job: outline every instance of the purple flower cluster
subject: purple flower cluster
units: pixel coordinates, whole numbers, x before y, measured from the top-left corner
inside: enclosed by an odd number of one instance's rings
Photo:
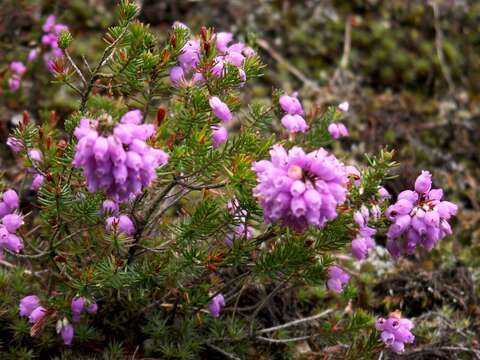
[[[415,191],[405,190],[399,194],[396,203],[390,206],[385,213],[386,217],[393,222],[390,226],[387,233],[387,247],[392,256],[397,257],[403,254],[413,254],[418,244],[421,245],[429,252],[439,240],[452,233],[448,220],[457,213],[457,205],[447,201],[442,201],[443,193],[442,189],[432,189],[431,174],[427,171],[422,171],[421,175],[415,180]]]
[[[83,118],[74,133],[78,140],[73,165],[82,169],[87,181],[87,187],[90,192],[105,191],[108,197],[117,202],[122,203],[130,200],[140,193],[144,187],[149,186],[156,177],[156,168],[168,162],[168,155],[161,150],[153,148],[145,142],[155,133],[155,127],[150,124],[140,124],[142,120],[142,114],[138,109],[126,113],[121,119],[120,123],[115,125],[112,135],[104,136],[97,129],[98,121]]]
[[[20,310],[20,316],[28,317],[30,323],[34,324],[42,320],[47,314],[47,309],[41,305],[40,300],[36,295],[30,295],[21,299],[19,306]],[[71,301],[71,309],[73,322],[79,322],[82,312],[86,312],[92,315],[96,314],[98,307],[96,303],[92,301],[88,301],[82,297],[74,297]],[[57,333],[61,335],[65,345],[71,345],[74,334],[74,327],[65,317],[63,320],[59,320],[56,327]]]
[[[241,42],[233,43],[233,34],[228,32],[220,32],[213,35],[212,38],[216,44],[217,55],[210,70],[213,76],[218,77],[224,77],[226,69],[226,64],[230,64],[234,66],[238,69],[240,79],[244,82],[246,81],[246,74],[243,68],[244,60],[248,57],[255,55],[255,51]],[[187,41],[181,53],[178,57],[178,65],[174,67],[170,70],[170,78],[172,83],[176,86],[183,86],[191,84],[200,83],[205,81],[204,75],[199,67],[201,56],[201,44],[199,39],[194,38]],[[188,29],[185,25],[177,22],[173,26]]]
[[[82,312],[86,312],[91,315],[95,315],[98,310],[98,306],[94,301],[89,301],[83,297],[72,297],[70,308],[71,308],[73,322],[76,323],[80,321]],[[75,331],[73,325],[69,322],[67,318],[62,319],[64,320],[59,320],[56,327],[57,333],[61,335],[65,345],[71,345],[74,335]]]
[[[83,297],[74,297],[71,301],[71,309],[73,320],[73,322],[79,322],[81,318],[81,313],[86,312],[91,315],[95,315],[96,314],[98,310],[98,306],[96,302],[90,301]]]
[[[40,299],[35,295],[30,295],[21,299],[19,306],[20,312],[20,316],[28,317],[30,323],[34,324],[41,320],[46,315],[47,311],[42,305],[41,307]]]
[[[348,282],[350,277],[349,276],[344,270],[337,266],[330,266],[328,269],[328,274],[329,278],[327,282],[327,285],[328,289],[336,293],[340,293],[343,291],[344,287]]]
[[[294,147],[287,152],[281,145],[274,145],[270,152],[271,160],[262,160],[254,163],[252,168],[256,172],[258,184],[253,191],[263,208],[265,222],[269,223],[279,220],[285,225],[297,231],[302,232],[310,225],[321,227],[328,221],[337,217],[336,207],[346,201],[348,179],[345,166],[335,157],[322,148],[307,154],[300,147]]]
[[[302,117],[304,113],[303,108],[300,102],[297,97],[297,93],[294,93],[293,96],[286,95],[282,95],[279,100],[280,107],[287,113],[281,119],[282,125],[286,128],[289,133],[303,132],[307,131],[309,127],[304,118]]]
[[[414,327],[413,322],[405,318],[401,318],[400,312],[396,311],[389,315],[388,319],[380,318],[375,322],[375,328],[381,332],[381,338],[388,348],[397,353],[403,353],[405,349],[405,343],[412,343],[415,338],[411,331]]]
[[[7,249],[16,253],[19,253],[23,248],[23,243],[21,238],[16,235],[16,232],[19,227],[23,225],[23,217],[20,215],[14,212],[14,210],[19,208],[19,199],[17,193],[13,190],[9,189],[3,193],[2,200],[0,203],[0,216],[1,220],[0,229],[0,258],[3,257],[2,249]]]
[[[359,227],[359,231],[357,236],[353,239],[351,248],[352,250],[352,254],[356,259],[361,260],[365,259],[368,255],[368,251],[375,246],[375,242],[373,237],[376,233],[375,229],[368,226],[369,216],[370,218],[370,212],[372,213],[372,217],[377,221],[380,216],[380,210],[378,205],[374,205],[370,211],[365,205],[362,205],[359,211],[354,211],[353,218]]]
[[[331,123],[328,127],[328,131],[330,134],[334,139],[338,139],[342,137],[347,137],[349,136],[349,132],[346,126],[342,123]],[[343,101],[345,102],[340,103],[337,108],[339,112],[347,112],[349,109],[349,102],[347,101]]]
[[[348,129],[346,127],[343,123],[331,123],[328,127],[328,131],[330,134],[334,139],[338,139],[342,137],[348,137],[349,135]]]
[[[45,64],[50,72],[53,72],[54,66],[54,62],[56,59],[60,59],[64,57],[63,51],[59,48],[58,44],[58,40],[60,35],[62,31],[68,31],[68,26],[60,23],[56,23],[56,19],[54,15],[47,16],[47,18],[42,28],[44,34],[41,39],[42,44],[48,47],[49,51],[44,54],[44,60]]]
[[[20,87],[21,83],[21,80],[27,69],[23,63],[19,61],[11,61],[10,66],[11,76],[8,81],[9,87],[12,92],[16,92]]]
[[[208,306],[210,312],[213,317],[218,318],[222,309],[225,305],[225,300],[223,295],[222,294],[218,294],[212,299]]]

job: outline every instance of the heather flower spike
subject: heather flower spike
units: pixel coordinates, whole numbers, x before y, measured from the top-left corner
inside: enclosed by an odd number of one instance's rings
[[[381,332],[381,338],[385,345],[394,352],[399,354],[404,352],[405,348],[405,344],[412,343],[415,339],[415,337],[411,331],[415,325],[409,320],[401,317],[399,310],[391,313],[387,319],[379,318],[375,323],[375,328]]]
[[[453,233],[448,220],[457,213],[457,205],[447,201],[442,201],[443,193],[442,189],[431,189],[432,184],[431,175],[428,171],[422,171],[415,182],[415,191],[407,190],[400,193],[395,204],[391,205],[386,212],[386,217],[393,222],[390,226],[387,233],[387,247],[393,257],[397,257],[403,254],[413,254],[416,249],[420,245],[429,252],[442,238]]]
[[[347,192],[346,186],[348,179],[345,166],[332,155],[322,148],[307,154],[300,147],[294,147],[287,152],[281,145],[275,145],[270,151],[271,159],[255,162],[252,167],[257,175],[258,185],[252,190],[263,208],[265,222],[269,223],[279,221],[297,231],[302,232],[310,225],[321,228],[329,221],[337,217],[336,207],[345,201]]]
[[[143,117],[139,110],[133,110],[124,114],[119,123],[114,126],[112,135],[100,135],[97,130],[98,122],[86,118],[82,119],[74,132],[78,142],[73,163],[75,167],[82,168],[87,181],[87,187],[90,192],[103,191],[113,200],[119,203],[123,203],[129,201],[141,192],[143,188],[149,186],[156,178],[156,169],[168,163],[168,155],[163,151],[150,146],[146,142],[155,132],[154,126],[150,124],[141,124]]]

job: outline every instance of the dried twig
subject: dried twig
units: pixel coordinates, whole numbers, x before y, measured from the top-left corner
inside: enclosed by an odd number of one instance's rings
[[[207,344],[207,346],[208,346],[214,350],[220,353],[230,359],[237,360],[241,360],[240,358],[220,348],[219,347],[212,344]]]
[[[443,33],[440,24],[440,16],[438,4],[436,0],[430,0],[429,3],[433,10],[434,17],[434,21],[435,35],[436,35],[435,40],[436,51],[442,73],[448,85],[450,94],[454,91],[454,84],[451,73],[446,61],[443,50]]]
[[[310,338],[315,335],[307,335],[305,336],[297,337],[293,338],[277,339],[270,338],[259,336],[256,337],[256,339],[262,341],[272,343],[286,343],[299,341],[306,340]]]
[[[289,62],[278,52],[272,48],[266,40],[259,38],[255,40],[258,46],[268,52],[272,58],[280,64],[284,66],[287,70],[299,80],[304,83],[304,85],[309,87],[316,91],[320,91],[320,88],[316,82],[310,79],[302,72],[298,68],[294,66]]]
[[[67,59],[81,79],[83,84],[86,86],[87,84],[87,82],[83,74],[74,61],[71,56],[67,49],[66,50],[65,48],[64,53]]]
[[[332,312],[333,311],[332,309],[328,309],[318,314],[308,317],[300,319],[295,320],[284,324],[273,327],[268,328],[257,331],[257,333],[261,334],[275,331],[289,327],[294,326],[296,326],[305,322],[307,322],[315,320],[326,316]]]

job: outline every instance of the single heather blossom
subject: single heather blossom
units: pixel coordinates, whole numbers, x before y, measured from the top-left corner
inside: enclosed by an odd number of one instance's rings
[[[27,69],[23,63],[19,61],[14,61],[10,63],[10,70],[14,73],[20,76],[20,77],[23,76]]]
[[[23,145],[21,141],[11,136],[9,138],[8,136],[6,143],[12,151],[12,152],[16,153],[20,152],[23,148]]]
[[[382,202],[387,199],[390,199],[391,197],[390,193],[382,186],[380,186],[378,190],[378,195],[380,199],[381,203]]]
[[[289,133],[305,132],[307,131],[309,127],[308,125],[303,117],[297,114],[293,115],[289,114],[287,114],[282,117],[281,121],[282,125],[286,128]]]
[[[37,161],[41,161],[43,157],[41,151],[37,149],[30,149],[28,152],[28,154],[31,160]]]
[[[131,219],[126,215],[121,215],[118,217],[113,216],[106,219],[106,229],[111,232],[113,228],[117,229],[120,233],[123,233],[130,236],[131,235],[135,232],[135,227]]]
[[[329,278],[327,282],[327,286],[329,290],[334,291],[332,292],[340,293],[343,291],[344,287],[348,282],[350,277],[349,276],[344,270],[337,266],[330,266],[328,269],[328,274]]]
[[[211,127],[212,131],[212,142],[214,147],[217,148],[222,144],[226,142],[228,138],[228,132],[226,128],[222,126],[213,126]]]
[[[3,193],[2,200],[5,205],[12,211],[15,209],[18,209],[19,205],[19,199],[18,195],[15,190],[9,189]]]
[[[223,295],[221,294],[217,294],[211,301],[208,306],[210,312],[213,317],[218,318],[222,309],[225,305],[225,300]]]
[[[39,51],[38,49],[31,49],[28,54],[28,58],[27,56],[28,62],[33,62],[37,58]]]
[[[170,75],[170,79],[173,85],[178,85],[182,83],[185,82],[185,74],[183,68],[179,66],[176,66],[171,68],[169,73]]]
[[[65,345],[71,346],[74,335],[74,329],[72,325],[72,324],[69,323],[67,319],[64,319],[64,323],[61,328],[60,333]]]
[[[416,179],[415,186],[415,191],[407,190],[402,192],[398,195],[396,203],[390,206],[385,213],[386,217],[393,222],[390,226],[387,233],[387,248],[393,257],[397,257],[403,254],[413,254],[417,246],[421,245],[428,251],[432,250],[436,243],[446,236],[453,233],[448,220],[457,213],[457,205],[447,201],[442,201],[443,193],[442,189],[431,189],[431,174],[427,171],[422,171],[421,175]]]
[[[23,217],[19,215],[15,214],[7,214],[9,215],[5,215],[2,219],[2,223],[6,230],[11,233],[15,233],[18,228],[24,224]]]
[[[296,96],[282,95],[279,100],[279,103],[282,109],[287,113],[291,115],[303,115],[303,108],[300,102]]]
[[[220,32],[215,35],[217,49],[223,52],[224,52],[228,49],[228,45],[233,39],[233,34],[229,32]]]
[[[299,147],[294,147],[287,152],[282,145],[274,145],[270,152],[271,159],[255,162],[252,167],[256,173],[258,184],[253,191],[263,208],[265,223],[281,221],[284,225],[302,233],[310,224],[320,228],[328,221],[337,217],[336,207],[346,200],[348,178],[345,166],[332,155],[322,148],[307,154]]]
[[[349,102],[347,101],[345,101],[343,102],[338,105],[338,109],[342,112],[348,112],[349,108]]]
[[[0,254],[2,254],[2,249],[7,249],[16,253],[19,253],[23,248],[23,243],[21,239],[17,236],[15,234],[11,233],[2,225],[0,225]]]
[[[230,122],[232,120],[233,116],[228,107],[225,103],[221,101],[218,97],[215,96],[210,98],[209,103],[212,110],[216,117],[220,119],[222,121],[226,123]]]
[[[20,79],[16,77],[13,77],[8,80],[9,89],[13,92],[15,92],[20,88],[21,82],[21,80]]]
[[[94,315],[97,313],[98,309],[98,305],[94,302],[93,302],[87,306],[86,310],[89,314]]]
[[[420,176],[416,179],[415,184],[415,191],[418,193],[427,193],[431,188],[432,183],[431,176],[430,172],[426,171],[422,171]]]
[[[44,318],[47,312],[47,311],[44,307],[40,306],[38,307],[37,307],[32,311],[28,317],[29,317],[29,322],[34,324],[35,323],[36,323]]]
[[[30,295],[21,299],[19,306],[20,310],[20,316],[23,316],[28,317],[36,308],[40,306],[40,299],[35,295]]]
[[[117,203],[112,200],[106,199],[102,204],[102,211],[100,211],[104,214],[117,214],[119,210],[119,207]]]
[[[80,320],[80,316],[82,312],[83,312],[85,307],[86,301],[84,297],[73,297],[71,301],[71,310],[73,315],[73,319],[76,323]]]
[[[389,315],[388,319],[380,318],[375,322],[375,328],[381,332],[381,338],[387,347],[396,353],[403,353],[405,348],[405,343],[413,343],[415,337],[411,331],[415,325],[409,319],[401,318],[401,313],[397,310]]]
[[[45,179],[43,175],[37,174],[35,175],[34,176],[32,182],[30,186],[30,189],[34,191],[38,191],[42,185]]]

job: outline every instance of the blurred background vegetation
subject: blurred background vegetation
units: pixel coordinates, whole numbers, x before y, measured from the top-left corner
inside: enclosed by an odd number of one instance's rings
[[[261,56],[268,65],[263,78],[248,87],[244,96],[245,107],[252,97],[269,99],[273,88],[298,92],[307,109],[322,109],[345,100],[351,102],[347,121],[352,137],[336,145],[339,152],[351,163],[361,164],[365,153],[374,153],[387,144],[396,150],[396,160],[400,162],[399,177],[385,186],[394,194],[411,186],[420,169],[428,169],[433,173],[435,185],[445,188],[447,199],[458,203],[461,210],[454,225],[455,233],[429,255],[418,255],[393,265],[379,248],[371,259],[357,266],[356,280],[360,289],[354,305],[380,314],[400,307],[405,315],[420,319],[422,324],[417,330],[417,342],[403,358],[424,359],[480,358],[475,338],[480,330],[480,311],[478,301],[480,253],[480,69],[480,1],[456,0],[421,1],[415,0],[304,0],[251,0],[173,1],[146,0],[138,2],[142,9],[141,20],[148,23],[161,39],[165,39],[174,20],[182,21],[196,31],[204,24],[220,31],[233,31],[238,39],[254,36]],[[114,21],[116,1],[88,0],[42,1],[38,0],[2,0],[0,15],[0,81],[6,89],[4,75],[10,60],[25,60],[29,49],[39,43],[42,22],[48,14],[55,13],[61,22],[68,24],[75,38],[75,55],[84,54],[89,61],[98,60],[102,43],[101,32]],[[47,117],[51,109],[55,109],[60,120],[78,106],[77,100],[66,89],[48,85],[52,79],[40,61],[24,80],[29,92],[0,94],[0,138],[0,168],[8,182],[19,181],[19,171],[4,144],[9,130],[25,108],[36,118]],[[313,306],[328,295],[317,289],[309,288],[289,306]],[[308,358],[315,358],[316,344],[306,343],[292,350]]]

